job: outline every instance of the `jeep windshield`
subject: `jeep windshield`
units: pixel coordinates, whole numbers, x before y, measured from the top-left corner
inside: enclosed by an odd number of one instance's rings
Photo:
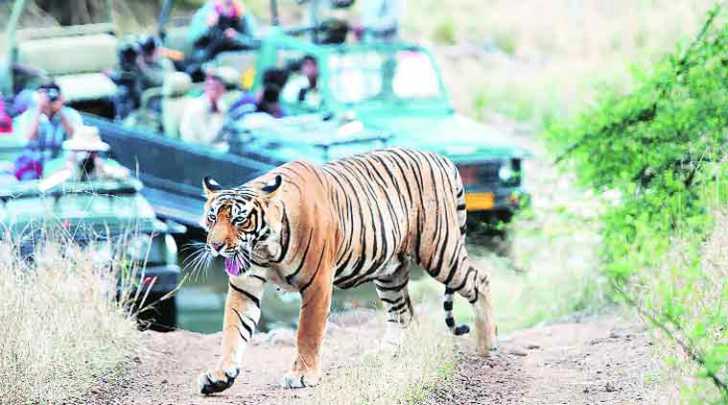
[[[445,94],[438,74],[428,54],[416,49],[379,49],[363,48],[361,49],[348,49],[331,54],[328,60],[329,79],[328,84],[332,96],[336,102],[348,105],[373,102],[386,103],[410,103],[420,101],[445,101]]]

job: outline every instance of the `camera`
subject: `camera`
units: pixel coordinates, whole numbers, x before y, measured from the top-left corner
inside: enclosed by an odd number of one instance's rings
[[[52,82],[47,82],[38,87],[38,91],[44,94],[47,98],[50,103],[55,102],[61,98],[61,92],[60,88],[56,83]]]
[[[137,41],[123,43],[118,52],[119,65],[122,71],[131,71],[135,69],[136,64],[136,60],[141,51],[141,47]]]
[[[137,58],[141,55],[151,55],[160,46],[159,39],[154,36],[150,36],[136,37],[132,36],[127,38],[120,47],[118,51],[118,55],[119,65],[122,71],[132,71],[136,68]]]
[[[60,93],[58,89],[54,88],[49,88],[46,92],[48,99],[51,103],[56,102],[60,97]]]

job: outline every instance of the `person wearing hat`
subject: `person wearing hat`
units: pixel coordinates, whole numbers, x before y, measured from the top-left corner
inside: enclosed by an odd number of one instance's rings
[[[15,163],[15,172],[18,180],[30,180],[42,177],[42,170],[45,162],[58,156],[60,152],[63,141],[72,138],[76,127],[82,124],[82,120],[80,114],[72,108],[65,106],[65,100],[59,86],[52,82],[40,86],[36,92],[35,106],[27,110],[16,118],[14,125],[14,133],[27,139],[27,146]]]
[[[112,178],[118,179],[127,177],[129,172],[126,168],[119,166],[107,165],[104,160],[99,154],[108,152],[109,146],[107,143],[103,142],[96,127],[82,125],[77,127],[73,138],[63,143],[63,149],[69,152],[67,163],[71,176],[68,176],[77,181],[85,181]]]
[[[227,86],[232,86],[236,83],[238,75],[234,69],[222,67],[207,70],[204,85],[204,92],[201,96],[187,102],[185,107],[180,126],[180,134],[182,139],[188,142],[209,145],[218,142],[220,133],[223,126],[228,107],[224,100]]]

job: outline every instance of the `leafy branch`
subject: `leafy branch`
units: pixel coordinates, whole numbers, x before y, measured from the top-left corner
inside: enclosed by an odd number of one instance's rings
[[[594,131],[585,134],[580,138],[564,149],[556,159],[555,163],[559,163],[571,155],[577,149],[593,138],[598,134],[607,134],[623,130],[638,123],[649,121],[655,118],[657,110],[657,101],[666,95],[670,89],[670,84],[664,82],[657,85],[658,93],[653,102],[649,105],[634,113],[629,116],[603,126]],[[706,20],[698,34],[676,63],[675,76],[683,75],[690,65],[688,62],[695,49],[702,43],[721,10],[723,3],[718,3],[708,13]]]

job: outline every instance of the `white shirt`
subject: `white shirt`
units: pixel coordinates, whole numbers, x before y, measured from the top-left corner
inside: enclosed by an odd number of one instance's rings
[[[204,95],[190,100],[186,104],[180,126],[180,133],[181,139],[188,142],[209,145],[216,139],[223,125],[227,108],[226,104],[221,101],[218,102],[218,112],[213,112],[211,108],[211,104],[208,98]]]

